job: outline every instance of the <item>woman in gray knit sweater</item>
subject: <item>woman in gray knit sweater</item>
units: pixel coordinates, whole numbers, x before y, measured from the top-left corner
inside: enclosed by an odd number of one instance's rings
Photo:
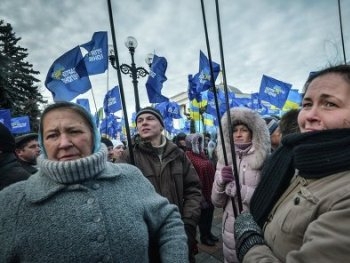
[[[27,180],[12,185],[0,192],[0,262],[148,262],[148,250],[150,239],[155,240],[159,247],[161,262],[187,262],[188,258],[186,238],[184,227],[177,208],[155,192],[153,187],[136,167],[126,164],[114,164],[107,161],[107,148],[100,144],[100,137],[92,117],[81,106],[68,102],[58,102],[47,107],[42,114],[39,134],[39,138],[42,148],[42,154],[38,160],[39,171]]]

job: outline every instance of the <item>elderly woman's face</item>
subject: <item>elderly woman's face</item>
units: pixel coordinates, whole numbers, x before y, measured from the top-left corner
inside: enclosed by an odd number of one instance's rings
[[[86,122],[79,114],[72,110],[68,109],[56,109],[47,113],[44,117],[42,125],[43,125],[43,144],[49,160],[64,161],[73,160],[88,156],[92,154],[93,135]]]
[[[348,82],[343,79],[343,77],[338,74],[330,73],[325,75],[318,77],[311,82],[306,92],[302,102],[302,107],[298,116],[298,122],[301,132],[315,131],[340,128],[350,128],[350,86]]]

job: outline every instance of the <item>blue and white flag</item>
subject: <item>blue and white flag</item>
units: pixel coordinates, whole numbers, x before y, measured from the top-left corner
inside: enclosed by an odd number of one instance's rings
[[[272,105],[278,107],[276,108],[282,109],[288,97],[289,92],[292,86],[291,84],[283,82],[268,76],[264,75],[263,76],[261,82],[259,93],[260,100],[268,102]]]
[[[165,74],[167,67],[167,60],[163,57],[158,57],[158,56],[154,54],[150,71],[148,79],[146,83],[146,87],[149,101],[151,103],[160,103],[165,101],[169,101],[169,99],[160,93],[163,87],[163,83],[167,80]]]
[[[31,128],[30,127],[30,123],[29,116],[23,116],[19,117],[11,118],[11,130],[13,134],[17,134],[26,133],[30,132]]]
[[[92,40],[79,46],[87,50],[88,53],[84,56],[84,60],[88,74],[91,75],[97,74],[104,73],[108,67],[108,36],[106,30],[101,32],[95,32],[92,37]]]
[[[10,131],[12,130],[11,121],[11,113],[10,109],[0,109],[0,122],[4,124]]]
[[[85,64],[83,60],[82,54],[79,46],[78,46],[67,52],[57,59],[54,62],[48,71],[45,83],[46,88],[50,90],[53,96],[53,101],[70,101],[79,95],[84,93],[91,88],[91,84]]]
[[[105,96],[103,106],[104,104],[104,111],[107,117],[110,113],[113,113],[118,111],[122,109],[121,101],[120,96],[120,91],[119,86],[115,86],[113,89],[109,90]]]

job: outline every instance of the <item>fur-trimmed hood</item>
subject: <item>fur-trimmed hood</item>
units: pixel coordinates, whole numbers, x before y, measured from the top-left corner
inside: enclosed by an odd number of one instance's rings
[[[202,134],[198,133],[193,133],[195,134],[190,134],[186,136],[186,140],[185,138],[187,150],[191,151],[197,154],[201,154],[203,152],[204,148],[204,137]]]
[[[232,125],[238,121],[246,125],[252,132],[252,149],[254,149],[254,155],[257,157],[253,159],[255,163],[250,163],[251,167],[256,169],[262,166],[263,163],[267,156],[269,155],[271,147],[269,131],[265,122],[259,114],[251,109],[241,107],[239,108],[231,108],[230,112],[231,120]],[[230,129],[228,121],[228,116],[227,112],[222,116],[221,122],[227,157],[228,164],[232,164],[232,159],[230,143]],[[218,133],[217,154],[218,158],[218,162],[225,164],[223,152],[222,141],[220,132]]]

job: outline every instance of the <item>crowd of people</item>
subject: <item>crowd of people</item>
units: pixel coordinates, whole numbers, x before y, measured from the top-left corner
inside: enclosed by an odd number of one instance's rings
[[[205,134],[199,133],[179,133],[171,139],[165,136],[163,115],[153,107],[145,107],[136,113],[137,134],[132,139],[132,145],[100,135],[92,116],[82,107],[72,102],[56,102],[46,107],[41,115],[39,131],[15,137],[0,121],[0,244],[0,262],[195,262],[199,243],[211,247],[223,240],[224,263],[247,262],[346,262],[350,255],[349,229],[347,223],[350,216],[350,163],[347,150],[350,144],[350,65],[330,66],[311,75],[305,83],[302,102],[299,109],[294,109],[280,116],[263,116],[248,108],[233,108],[221,117],[222,133]],[[223,210],[220,236],[213,235],[212,225],[215,208]]]

